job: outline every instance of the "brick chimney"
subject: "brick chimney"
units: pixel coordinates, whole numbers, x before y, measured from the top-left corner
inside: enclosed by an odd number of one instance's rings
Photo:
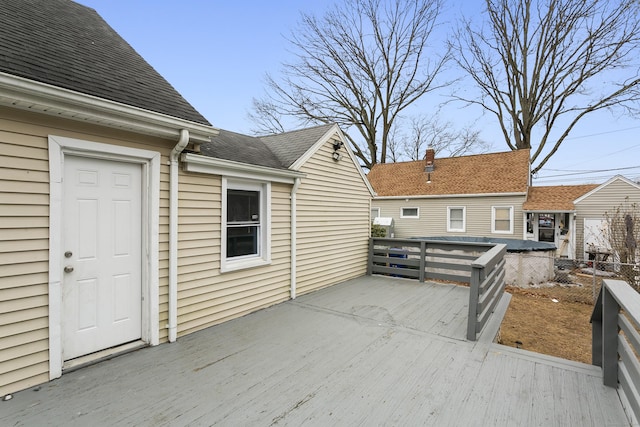
[[[434,170],[435,152],[432,146],[429,146],[426,151],[425,160],[425,172],[431,172]]]

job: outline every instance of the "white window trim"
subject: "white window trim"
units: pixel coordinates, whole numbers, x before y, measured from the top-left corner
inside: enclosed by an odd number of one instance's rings
[[[495,234],[513,234],[514,226],[514,206],[492,206],[491,221],[491,232]],[[496,209],[509,209],[509,214],[510,228],[508,231],[496,230],[495,227],[496,213]]]
[[[224,177],[222,179],[222,202],[221,235],[221,254],[220,269],[221,273],[267,265],[271,264],[271,182],[267,182],[231,179]],[[227,258],[227,189],[232,189],[254,191],[260,191],[260,235],[258,241],[258,254],[231,258]]]
[[[371,210],[371,220],[373,221],[374,218],[380,217],[381,213],[380,211],[380,207],[372,207]],[[375,215],[374,216],[373,211],[377,211],[377,215]]]
[[[407,219],[419,219],[420,214],[420,210],[419,207],[401,207],[400,210],[400,218]],[[404,215],[404,210],[407,209],[415,209],[417,214],[415,216],[411,215]]]
[[[448,206],[447,209],[447,232],[465,232],[466,230],[466,207],[464,206]],[[458,229],[459,228],[452,228],[451,225],[451,210],[453,210],[454,209],[462,209],[462,228]]]

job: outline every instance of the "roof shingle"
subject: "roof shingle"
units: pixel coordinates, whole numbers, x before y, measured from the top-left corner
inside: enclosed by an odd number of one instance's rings
[[[523,205],[523,210],[530,211],[570,211],[575,210],[575,206],[573,202],[580,197],[597,187],[597,184],[586,184],[582,185],[560,186],[548,186],[530,187],[528,194],[527,199]]]
[[[201,154],[211,157],[243,163],[280,169],[284,168],[282,163],[279,159],[260,138],[245,135],[224,130],[221,129],[218,135],[212,137],[211,141],[201,145]]]
[[[211,124],[192,106],[150,65],[92,9],[68,0],[3,0],[0,4],[0,71],[17,76],[163,114],[206,125]]]
[[[332,128],[335,124],[324,124],[318,126],[271,135],[259,137],[274,153],[281,161],[284,166],[288,168],[310,149],[314,144]]]
[[[523,150],[445,158],[435,158],[433,172],[425,172],[425,161],[417,161],[394,163],[376,164],[368,174],[368,178],[377,196],[424,196],[507,193],[526,193],[529,176],[529,150]]]
[[[286,132],[278,134],[255,137],[223,130],[209,142],[201,145],[201,153],[206,156],[267,167],[287,169],[302,156],[332,128],[334,124],[327,124],[314,127]]]

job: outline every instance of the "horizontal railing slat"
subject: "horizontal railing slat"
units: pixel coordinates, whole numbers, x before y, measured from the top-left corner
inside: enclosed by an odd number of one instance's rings
[[[374,255],[373,260],[374,263],[385,263],[389,264],[408,265],[419,267],[420,263],[420,259],[406,258],[389,257],[377,256]]]
[[[628,403],[630,404],[632,412],[637,416],[640,412],[640,396],[637,389],[632,382],[632,378],[625,364],[621,363],[618,368],[618,374],[620,385]]]
[[[471,266],[467,265],[451,263],[443,262],[431,262],[427,260],[426,263],[426,267],[429,269],[445,269],[457,271],[470,272],[471,270]]]
[[[446,259],[455,259],[467,261],[470,266],[473,260],[477,259],[477,256],[471,255],[458,254],[437,252],[426,250],[426,258],[429,259],[439,258]]]
[[[637,329],[640,324],[640,294],[624,281],[618,280],[604,279],[591,317],[592,329],[592,359],[594,364],[602,367],[603,377],[603,383],[607,386],[618,388],[618,392],[629,404],[629,408],[635,419],[640,418],[640,362],[638,358],[640,347],[640,335]]]
[[[387,274],[393,276],[401,276],[415,278],[419,278],[419,270],[412,269],[408,269],[393,267],[377,266],[373,266],[373,273],[378,273]]]
[[[470,284],[469,309],[467,331],[467,339],[474,340],[484,327],[501,298],[504,289],[506,244],[447,242],[439,240],[418,239],[372,238],[370,242],[367,274],[383,274],[400,277],[415,278],[421,281],[431,279],[468,283]]]
[[[496,288],[501,292],[496,292],[496,296],[494,298],[487,300],[488,304],[487,307],[482,310],[478,316],[479,320],[478,319],[478,324],[476,327],[476,333],[479,333],[485,325],[489,319],[491,314],[494,310],[500,299],[504,290],[504,281],[503,285]]]
[[[618,353],[620,357],[620,364],[622,364],[626,367],[629,374],[630,384],[635,390],[636,394],[638,391],[638,384],[640,384],[640,363],[637,358],[636,354],[629,343],[625,339],[621,334],[618,339]]]
[[[626,338],[630,345],[632,345],[636,353],[640,353],[640,334],[635,327],[627,317],[624,313],[619,313],[618,318],[618,323],[621,329],[625,334]]]
[[[499,280],[499,275],[504,272],[504,267],[505,263],[503,259],[502,263],[497,264],[490,272],[483,282],[480,285],[480,292],[485,293],[490,286],[497,280]]]

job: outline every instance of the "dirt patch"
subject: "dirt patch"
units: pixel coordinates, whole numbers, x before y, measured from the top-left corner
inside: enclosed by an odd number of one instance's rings
[[[593,309],[593,288],[590,280],[581,286],[554,286],[524,289],[520,288],[507,287],[507,292],[511,293],[512,299],[501,326],[499,343],[514,347],[518,347],[535,352],[590,364],[591,360],[591,328],[590,319]]]

